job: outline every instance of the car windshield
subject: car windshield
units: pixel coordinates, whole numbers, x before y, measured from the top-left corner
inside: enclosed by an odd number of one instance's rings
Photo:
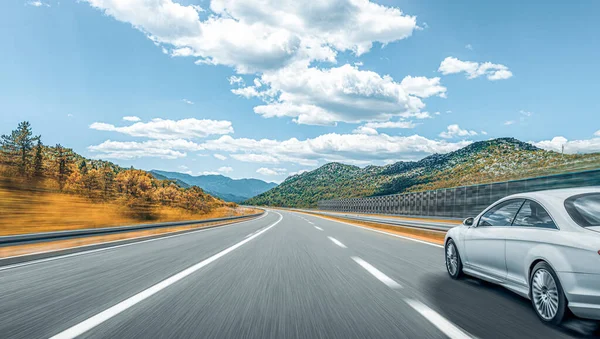
[[[587,194],[583,194],[570,197],[565,202],[565,207],[573,220],[581,226],[585,227],[600,226],[600,193],[591,193]]]

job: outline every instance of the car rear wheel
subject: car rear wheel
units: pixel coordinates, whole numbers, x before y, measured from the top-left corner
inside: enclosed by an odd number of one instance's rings
[[[561,323],[565,316],[567,303],[562,287],[555,272],[546,262],[540,262],[533,268],[530,278],[530,295],[533,307],[537,315],[543,322],[551,324],[557,324]]]
[[[452,239],[449,239],[445,247],[445,258],[446,266],[448,273],[452,279],[458,279],[463,276],[462,267],[462,262],[456,245]]]

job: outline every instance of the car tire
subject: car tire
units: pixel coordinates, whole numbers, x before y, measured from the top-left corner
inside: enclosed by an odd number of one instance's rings
[[[445,260],[447,271],[452,279],[459,279],[463,277],[463,273],[462,269],[463,267],[459,252],[457,247],[453,240],[454,239],[450,239],[446,242],[445,251]]]
[[[538,317],[545,323],[549,324],[558,325],[564,320],[567,313],[567,300],[557,275],[547,262],[540,262],[536,264],[531,272],[529,280],[529,293],[533,308]]]

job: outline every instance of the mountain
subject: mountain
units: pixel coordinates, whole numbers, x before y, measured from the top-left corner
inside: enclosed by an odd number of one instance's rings
[[[173,181],[178,185],[183,188],[188,188],[192,186],[188,184],[179,179],[173,179],[165,176],[158,173],[150,172],[156,179],[161,180],[169,180]]]
[[[208,193],[218,197],[226,201],[237,202],[243,201],[276,187],[277,183],[267,182],[257,179],[233,179],[220,175],[209,175],[193,176],[188,174],[176,172],[171,172],[156,170],[152,170],[151,173],[157,178],[167,178],[181,182],[190,186],[198,186]]]
[[[492,140],[476,142],[456,151],[445,154],[434,154],[414,162],[398,162],[384,166],[368,166],[364,168],[338,163],[328,163],[317,169],[289,177],[278,186],[245,202],[245,204],[296,207],[315,207],[320,200],[360,197],[418,191],[516,179],[596,168],[600,168],[600,153],[567,155],[540,149],[530,144],[511,138],[501,138]]]

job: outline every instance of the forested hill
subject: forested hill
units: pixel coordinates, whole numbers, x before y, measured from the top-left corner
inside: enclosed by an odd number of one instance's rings
[[[188,174],[176,172],[171,172],[156,170],[149,171],[158,178],[169,178],[188,185],[195,185],[202,188],[207,192],[226,201],[236,202],[240,202],[255,196],[275,187],[277,184],[271,182],[267,182],[257,179],[234,179],[221,175],[207,175],[193,176]]]
[[[277,187],[246,201],[245,204],[296,207],[315,207],[318,201],[322,200],[379,195],[443,188],[482,183],[516,179],[600,167],[600,153],[568,155],[540,149],[530,144],[511,138],[500,138],[491,140],[476,142],[456,151],[445,154],[434,154],[414,162],[399,162],[384,166],[368,166],[364,168],[338,163],[329,163],[315,170],[289,177]]]
[[[157,219],[160,207],[178,209],[187,213],[200,214],[209,212],[219,207],[233,206],[204,192],[201,188],[194,186],[179,186],[175,180],[159,180],[148,172],[132,168],[126,169],[107,161],[87,159],[68,148],[61,145],[49,146],[43,144],[41,136],[35,136],[29,123],[23,121],[11,134],[2,135],[0,142],[0,186],[7,195],[18,189],[34,190],[51,193],[66,193],[87,198],[91,203],[113,203],[126,209],[125,213],[131,214],[135,218],[148,220]]]

